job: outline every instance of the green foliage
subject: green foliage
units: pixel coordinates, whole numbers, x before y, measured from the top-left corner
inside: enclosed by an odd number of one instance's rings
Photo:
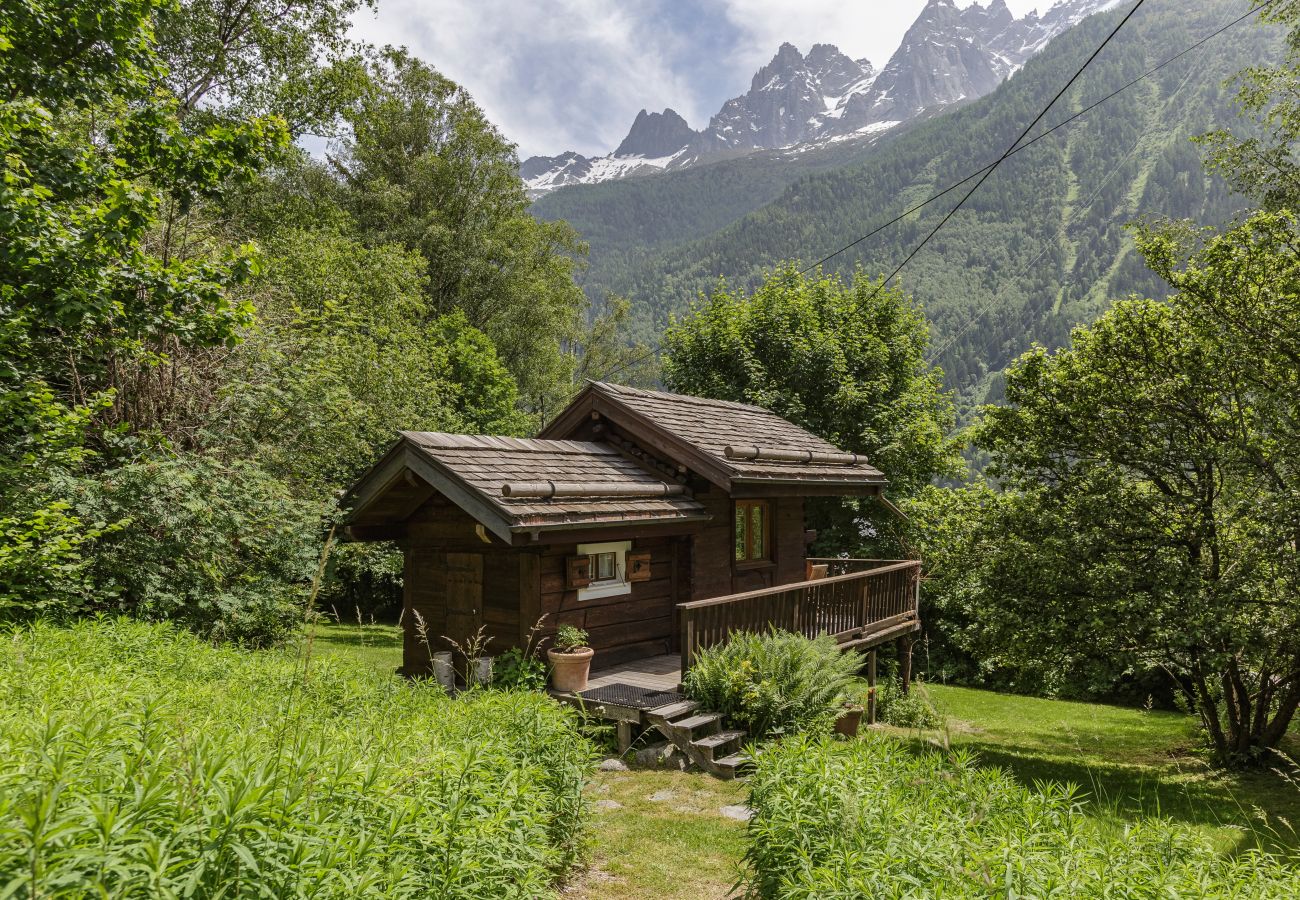
[[[829,730],[837,716],[862,660],[856,653],[842,653],[833,639],[825,635],[813,640],[792,633],[773,630],[766,634],[737,633],[725,643],[702,651],[686,674],[683,687],[687,695],[709,709],[721,712],[755,739],[801,731],[816,732]]]
[[[84,478],[62,486],[80,520],[115,523],[116,527],[98,539],[85,576],[91,589],[85,603],[92,609],[122,610],[144,619],[177,621],[207,638],[257,646],[277,643],[302,622],[305,598],[317,564],[326,507],[294,498],[285,486],[253,464],[237,462],[225,465],[208,458],[190,455],[173,458],[141,459],[94,478]]]
[[[188,119],[206,119],[271,114],[284,118],[294,136],[307,132],[319,134],[333,127],[339,111],[359,90],[362,75],[354,56],[360,47],[346,37],[352,16],[365,8],[373,10],[375,0],[256,0],[234,4],[213,0],[181,0],[156,9],[155,26],[159,53],[167,69],[161,83],[176,97]]]
[[[370,247],[338,232],[284,230],[268,241],[266,272],[251,285],[261,320],[227,364],[221,405],[230,415],[209,440],[230,455],[258,456],[269,470],[291,481],[300,495],[319,497],[350,484],[394,441],[396,429],[512,433],[524,431],[528,420],[516,410],[517,390],[487,337],[467,324],[463,313],[435,314],[424,291],[423,263],[416,254],[392,246]]]
[[[1252,65],[1239,72],[1237,101],[1241,111],[1255,120],[1258,128],[1244,137],[1222,128],[1198,139],[1210,149],[1208,168],[1226,179],[1234,189],[1251,198],[1263,208],[1272,211],[1300,208],[1300,158],[1295,150],[1300,143],[1300,7],[1293,3],[1275,3],[1260,11],[1264,21],[1290,28],[1285,44],[1286,54],[1280,65]]]
[[[16,894],[50,896],[461,897],[541,897],[577,860],[584,821],[583,784],[591,763],[590,747],[575,731],[575,715],[539,695],[479,691],[461,701],[448,700],[434,684],[405,682],[343,660],[305,662],[288,654],[216,649],[169,627],[99,620],[63,630],[41,625],[11,633],[0,656],[0,795],[0,882]]]
[[[519,433],[531,428],[512,370],[527,374],[530,391],[549,396],[567,391],[583,298],[570,279],[576,242],[566,226],[535,223],[514,173],[513,153],[463,91],[398,51],[365,59],[346,31],[369,0],[242,2],[135,0],[97,4],[19,0],[0,9],[0,512],[0,616],[21,618],[109,608],[182,621],[209,637],[259,644],[279,639],[292,620],[336,497],[405,429]],[[392,596],[400,577],[388,548],[348,548],[329,571],[322,601],[371,610]],[[288,142],[303,133],[327,134],[342,125],[338,172],[310,160]]]
[[[559,652],[572,652],[587,646],[588,636],[587,632],[572,625],[565,624],[558,627],[553,641],[553,648]]]
[[[1008,377],[1009,408],[987,409],[980,441],[995,454],[994,472],[1021,495],[999,523],[1006,541],[985,576],[995,599],[985,616],[991,639],[1008,659],[1059,665],[1079,652],[1130,653],[1142,665],[1171,673],[1201,716],[1220,760],[1241,760],[1281,740],[1300,702],[1300,564],[1295,537],[1300,531],[1295,459],[1300,447],[1294,416],[1297,376],[1290,349],[1300,332],[1300,313],[1291,280],[1276,280],[1279,272],[1300,270],[1265,234],[1295,234],[1289,218],[1264,214],[1210,244],[1174,281],[1180,292],[1168,303],[1124,300],[1089,328],[1076,330],[1071,348],[1050,355],[1041,350],[1023,357]]]
[[[87,468],[107,446],[98,429],[138,398],[120,378],[125,371],[151,370],[150,385],[166,383],[163,364],[170,352],[229,347],[250,320],[251,308],[229,294],[255,270],[249,248],[228,244],[221,252],[188,259],[157,252],[150,240],[162,206],[185,211],[219,199],[230,185],[248,179],[285,145],[284,129],[274,117],[183,127],[176,100],[151,88],[162,73],[152,42],[151,20],[158,6],[150,2],[66,3],[20,0],[0,9],[0,223],[0,427],[0,480],[0,585],[6,615],[64,612],[86,602],[90,552],[107,531],[104,517],[84,518],[57,484]],[[114,433],[111,446],[132,446]]]
[[[584,249],[565,223],[542,223],[530,216],[513,149],[464,90],[403,50],[386,49],[370,60],[367,86],[344,115],[348,128],[331,161],[342,182],[341,201],[369,243],[398,245],[419,254],[424,263],[429,304],[437,315],[462,311],[470,325],[487,334],[528,399],[543,399],[561,383],[567,383],[572,361],[562,350],[562,342],[573,336],[587,301],[574,283],[575,257]]]
[[[897,679],[887,678],[879,682],[876,689],[877,713],[880,721],[895,727],[917,729],[933,729],[943,724],[943,718],[931,703],[923,685],[918,682],[911,685],[909,691],[904,693]]]
[[[1103,824],[1083,814],[1078,788],[1047,783],[1028,790],[999,770],[979,767],[971,753],[916,753],[902,743],[884,739],[841,743],[809,737],[793,737],[771,746],[759,757],[751,785],[747,886],[754,896],[766,898],[1119,897],[1273,898],[1293,895],[1300,887],[1300,876],[1280,859],[1253,851],[1219,857],[1194,833],[1154,819],[1119,828]]]
[[[955,445],[947,436],[953,426],[952,399],[941,391],[942,372],[925,364],[928,329],[922,312],[900,291],[859,276],[850,288],[837,276],[802,276],[792,263],[772,272],[751,296],[719,286],[684,319],[674,322],[665,334],[664,379],[673,389],[702,396],[752,403],[771,410],[848,451],[863,453],[889,477],[891,492],[905,497],[939,476],[954,476],[961,466]],[[862,542],[858,520],[867,517],[879,532],[895,527],[894,517],[876,504],[838,501],[814,507],[809,523],[818,529],[823,545],[837,552]]]
[[[493,659],[492,672],[492,687],[507,690],[518,689],[536,691],[544,690],[547,682],[547,669],[545,664],[532,653],[516,647],[508,650]]]

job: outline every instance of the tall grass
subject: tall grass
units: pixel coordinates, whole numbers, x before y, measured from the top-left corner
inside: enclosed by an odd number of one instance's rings
[[[1153,819],[1124,827],[1085,816],[1076,790],[1048,783],[1029,790],[998,770],[978,767],[970,754],[916,754],[901,743],[884,737],[847,744],[797,736],[767,747],[751,783],[751,805],[756,813],[750,824],[746,886],[751,896],[770,898],[1162,898],[1277,898],[1300,897],[1300,872],[1288,861],[1251,850],[1232,857],[1217,856],[1196,833]]]
[[[483,692],[452,702],[436,686],[405,683],[342,659],[315,660],[308,671],[289,654],[215,648],[171,627],[98,620],[63,630],[42,624],[12,632],[0,642],[0,896],[225,897],[539,897],[572,866],[580,849],[584,811],[581,790],[591,761],[591,748],[576,732],[573,716],[541,695]]]

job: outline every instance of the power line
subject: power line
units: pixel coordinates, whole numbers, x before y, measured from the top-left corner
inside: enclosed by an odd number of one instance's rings
[[[1139,138],[1121,160],[1107,173],[1091,196],[1073,211],[1069,219],[1062,228],[1066,232],[1096,201],[1112,178],[1121,171],[1122,166],[1132,158],[1141,145],[1142,137]],[[999,298],[994,293],[985,303],[980,305],[967,322],[926,358],[926,365],[932,365],[963,336],[987,313],[991,311]],[[1054,240],[1048,240],[1038,254],[1011,278],[1019,278],[1027,274],[1054,245]],[[1177,90],[1171,93],[1171,97],[1185,88],[1194,73],[1192,69],[1184,78]]]
[[[1219,28],[1116,89],[1010,151],[1006,156],[1013,155],[1031,146],[1061,128],[1073,122],[1201,46],[1278,0],[1268,0]],[[970,173],[961,179],[913,206],[802,270],[799,274],[805,274],[897,223],[984,173],[989,172],[1001,162],[1001,158],[987,166]]]
[[[969,174],[802,270],[800,274],[806,274],[955,190],[975,178],[982,176],[980,183],[1005,159],[1033,145],[1049,135],[1070,124],[1159,71],[1209,42],[1223,33],[1277,1],[1267,0],[1210,33],[1027,141],[1020,143],[1023,138],[1052,106],[1145,0],[1140,0],[1098,48],[1084,65],[1021,135],[1008,151],[992,163]],[[655,344],[647,351],[618,365],[594,380],[603,381],[652,358],[661,351],[661,345]],[[885,280],[877,291],[884,287],[919,250],[923,243]],[[964,199],[945,217],[944,222],[964,203]],[[927,236],[926,241],[942,226],[942,222]],[[970,197],[979,184],[965,196]],[[969,329],[969,321],[961,333]]]
[[[873,293],[872,297],[885,287],[925,246],[992,174],[1002,162],[1012,154],[1020,143],[1082,74],[1091,63],[1147,0],[1138,0],[1123,18],[1049,102],[1029,124],[998,159],[981,174],[974,185],[885,279],[880,284]]]

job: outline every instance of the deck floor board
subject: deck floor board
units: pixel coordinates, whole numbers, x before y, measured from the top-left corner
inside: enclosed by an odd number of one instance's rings
[[[588,689],[619,683],[660,691],[675,691],[681,681],[681,660],[679,654],[670,654],[641,659],[592,671],[588,683]]]

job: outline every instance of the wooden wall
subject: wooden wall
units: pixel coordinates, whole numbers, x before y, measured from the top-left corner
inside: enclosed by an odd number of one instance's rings
[[[689,555],[689,537],[632,538],[632,552],[649,552],[651,556],[651,579],[633,583],[629,594],[579,601],[577,591],[565,589],[564,558],[576,554],[577,544],[559,544],[548,547],[538,556],[540,591],[539,613],[547,613],[544,634],[551,635],[560,624],[570,624],[588,631],[590,645],[598,651],[594,665],[601,666],[675,651],[678,633],[676,608],[686,560]]]
[[[737,566],[734,561],[734,508],[730,496],[714,488],[706,493],[697,493],[695,498],[706,506],[713,518],[695,538],[692,555],[689,599],[696,600],[805,580],[806,547],[804,540],[803,498],[797,497],[774,498],[769,501],[772,521],[772,559],[769,564],[757,566]]]
[[[713,513],[713,520],[693,536],[633,538],[632,550],[651,553],[651,579],[631,584],[630,594],[579,601],[577,591],[565,589],[565,558],[576,554],[577,544],[555,544],[529,548],[512,548],[477,537],[473,519],[438,496],[430,500],[408,520],[404,577],[404,670],[411,674],[429,670],[429,651],[451,649],[443,636],[462,640],[481,624],[491,639],[487,652],[492,655],[522,644],[542,613],[547,614],[541,635],[552,635],[559,624],[571,624],[586,630],[600,666],[677,651],[678,631],[676,604],[691,599],[704,599],[804,579],[805,553],[802,497],[772,499],[772,563],[754,568],[736,568],[733,558],[733,509],[730,497],[716,489],[695,495]],[[418,634],[417,615],[424,623],[426,637]],[[613,528],[608,539],[621,539]],[[454,563],[449,576],[448,552]]]

